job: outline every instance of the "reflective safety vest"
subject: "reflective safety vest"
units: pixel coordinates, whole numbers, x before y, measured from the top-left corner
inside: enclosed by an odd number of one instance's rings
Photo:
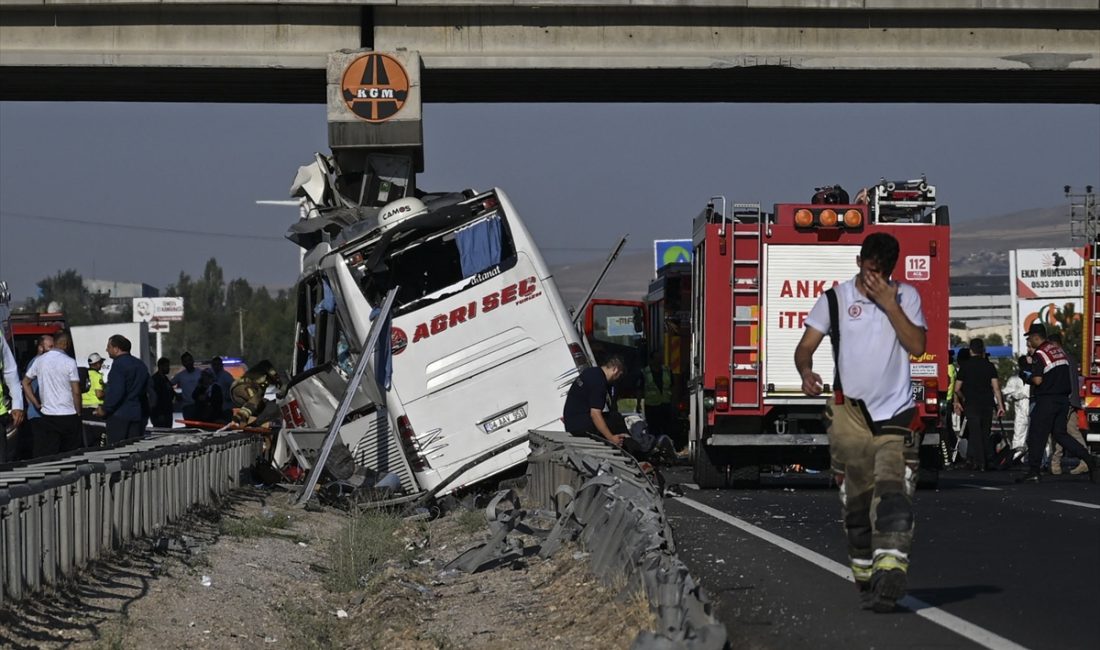
[[[82,394],[82,408],[96,408],[102,405],[103,401],[95,392],[103,390],[103,375],[98,371],[89,368],[88,372],[89,382],[89,389]]]
[[[671,401],[671,397],[672,381],[671,374],[668,368],[662,366],[661,371],[662,384],[659,389],[655,382],[651,367],[647,365],[643,370],[643,374],[645,383],[645,392],[644,397],[646,406],[657,406],[666,404]]]
[[[949,409],[954,396],[956,379],[957,373],[957,369],[954,363],[949,363],[947,367],[948,380],[948,384],[946,392],[946,400],[948,404]]]

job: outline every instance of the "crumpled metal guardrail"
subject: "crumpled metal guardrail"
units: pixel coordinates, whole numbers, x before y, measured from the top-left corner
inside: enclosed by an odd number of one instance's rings
[[[719,649],[727,645],[726,627],[715,619],[702,589],[676,555],[672,533],[663,509],[662,496],[630,456],[599,441],[580,438],[557,432],[531,431],[526,491],[536,506],[554,511],[558,516],[557,528],[572,528],[573,535],[589,553],[592,570],[607,584],[624,577],[630,586],[643,588],[658,619],[658,631],[642,631],[632,644],[634,649],[655,650],[668,648]],[[563,536],[552,534],[549,544]],[[553,551],[544,546],[543,554]]]
[[[111,448],[86,450],[78,454],[0,470],[0,606],[6,601],[18,601],[44,587],[55,585],[87,564],[136,538],[152,535],[159,527],[182,516],[192,505],[210,503],[213,498],[241,485],[241,474],[262,450],[262,441],[253,434],[234,432],[216,433],[180,429],[152,433],[149,437]]]

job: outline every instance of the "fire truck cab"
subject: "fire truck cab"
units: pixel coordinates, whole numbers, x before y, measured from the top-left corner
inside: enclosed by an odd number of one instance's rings
[[[935,187],[922,180],[881,183],[861,192],[854,203],[840,187],[819,188],[811,203],[779,203],[769,214],[757,204],[735,203],[727,207],[725,197],[714,197],[693,222],[693,248],[689,446],[696,483],[703,489],[758,482],[762,466],[797,464],[823,470],[828,468],[828,441],[823,416],[834,373],[831,345],[821,344],[814,357],[814,369],[826,382],[820,397],[804,396],[793,358],[808,313],[822,292],[855,276],[856,260],[862,240],[873,232],[887,232],[899,239],[901,250],[892,278],[914,286],[921,294],[923,312],[928,325],[926,351],[920,358],[911,358],[911,384],[924,427],[921,455],[923,483],[934,482],[943,461],[938,450],[947,380],[949,267],[949,220],[947,208],[936,204]]]

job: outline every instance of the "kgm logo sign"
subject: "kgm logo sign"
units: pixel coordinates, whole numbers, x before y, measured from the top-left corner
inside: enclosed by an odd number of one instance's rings
[[[394,58],[388,55],[379,53],[368,53],[357,58],[350,63],[345,70],[342,79],[342,95],[348,109],[359,118],[372,123],[384,122],[394,116],[404,105],[408,97],[410,83],[408,75],[402,65]]]

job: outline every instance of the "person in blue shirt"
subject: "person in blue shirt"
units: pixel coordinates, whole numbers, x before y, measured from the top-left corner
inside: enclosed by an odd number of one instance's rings
[[[627,435],[623,433],[613,433],[607,422],[603,412],[607,401],[609,387],[621,378],[625,370],[625,363],[621,357],[612,356],[599,367],[591,367],[584,369],[574,381],[568,392],[563,411],[563,420],[567,433],[578,436],[590,436],[604,439],[616,446],[621,446]]]
[[[106,349],[112,360],[104,401],[97,414],[106,419],[106,430],[108,446],[132,438],[140,438],[144,433],[146,422],[149,416],[148,387],[150,376],[148,369],[141,361],[130,354],[132,344],[126,337],[116,334],[108,339]]]

